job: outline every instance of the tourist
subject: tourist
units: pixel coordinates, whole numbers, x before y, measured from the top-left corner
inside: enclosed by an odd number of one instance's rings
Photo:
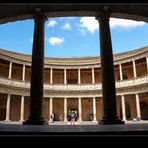
[[[63,122],[63,115],[61,113],[60,117],[60,121]]]
[[[55,117],[53,112],[50,117],[52,122],[54,122],[54,119]]]
[[[73,124],[74,126],[75,122],[75,115],[73,111],[71,114],[71,126]]]

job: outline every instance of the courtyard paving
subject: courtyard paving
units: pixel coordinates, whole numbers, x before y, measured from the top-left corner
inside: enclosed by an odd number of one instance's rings
[[[20,122],[0,122],[0,136],[7,135],[141,135],[148,136],[148,121],[139,121],[135,122],[131,121],[127,121],[125,124],[109,125],[98,125],[97,122],[87,122],[77,123],[76,121],[75,125],[71,125],[71,123],[69,122],[67,123],[63,122],[59,122],[49,123],[49,125],[22,125],[22,123]]]

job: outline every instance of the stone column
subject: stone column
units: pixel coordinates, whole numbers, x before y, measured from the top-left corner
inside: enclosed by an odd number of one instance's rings
[[[122,66],[123,65],[119,64],[119,68],[120,76],[120,80],[123,80],[122,70]]]
[[[21,96],[21,108],[20,121],[24,121],[24,96]]]
[[[64,121],[67,122],[67,98],[64,98]]]
[[[122,110],[122,117],[125,122],[126,120],[126,116],[125,103],[125,99],[123,95],[121,97]]]
[[[6,117],[5,121],[10,121],[10,99],[11,95],[9,93],[7,97],[6,112]]]
[[[50,117],[51,117],[51,115],[53,112],[53,98],[51,96],[50,100],[50,104],[49,117],[49,121],[52,121]]]
[[[35,24],[34,31],[33,46],[32,57],[31,76],[31,80],[30,99],[30,115],[28,120],[24,122],[24,124],[35,125],[40,125],[47,124],[49,123],[45,121],[42,114],[43,114],[42,105],[43,107],[43,81],[44,63],[44,26],[46,18],[44,14],[39,11],[41,10],[36,10],[38,11],[34,16],[34,20]]]
[[[93,121],[96,121],[96,99],[97,98],[93,97]]]
[[[133,68],[134,78],[138,77],[137,76],[136,71],[136,67],[134,59],[133,61]]]
[[[82,110],[81,99],[79,96],[78,101],[79,113],[79,122],[83,121],[82,120],[82,112],[81,108]]]
[[[53,76],[52,78],[53,69],[51,67],[50,72],[50,84],[54,83],[53,82]]]
[[[136,107],[137,113],[137,117],[140,117],[141,118],[140,106],[139,95],[140,94],[136,94]]]
[[[64,84],[67,84],[66,71],[66,69],[64,69]]]
[[[9,67],[9,74],[8,78],[11,79],[12,71],[12,62],[10,62]]]
[[[23,72],[22,77],[22,81],[25,81],[25,65],[23,65]]]
[[[117,115],[116,98],[115,82],[114,75],[113,55],[112,51],[112,47],[110,31],[109,21],[109,17],[110,17],[108,12],[102,12],[96,19],[100,20],[99,21],[100,35],[100,43],[101,63],[102,81],[103,102],[103,119],[98,123],[101,124],[123,124],[124,122],[119,119]]]
[[[80,69],[78,69],[78,84],[82,83],[81,82],[81,80]]]
[[[95,83],[94,72],[94,68],[92,68],[92,83],[94,84]]]
[[[147,67],[147,75],[148,73],[148,57],[146,57],[146,61]]]

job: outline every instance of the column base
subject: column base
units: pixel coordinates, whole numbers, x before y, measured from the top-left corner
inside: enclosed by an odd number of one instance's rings
[[[110,119],[103,119],[99,121],[98,124],[101,125],[107,125],[120,124],[125,124],[125,122],[120,120],[121,119],[112,119],[114,120]]]
[[[48,125],[49,123],[43,119],[39,120],[35,120],[29,119],[25,121],[24,120],[23,125]]]

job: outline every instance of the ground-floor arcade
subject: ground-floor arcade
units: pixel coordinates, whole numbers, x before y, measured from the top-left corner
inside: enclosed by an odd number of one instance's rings
[[[71,111],[75,111],[76,112],[78,116],[77,120],[78,122],[89,121],[98,121],[102,119],[103,111],[103,102],[102,97],[92,96],[94,97],[87,97],[83,96],[79,97],[50,97],[50,96],[44,98],[43,107],[43,116],[46,120],[50,122],[51,118],[50,117],[53,112],[55,116],[55,121],[61,121],[61,114],[63,118],[63,122],[65,122],[69,121],[69,115]],[[120,119],[124,120],[125,121],[129,121],[138,116],[139,117],[140,116],[142,120],[148,120],[148,93],[141,93],[137,94],[123,95],[117,96],[117,113]],[[23,121],[28,119],[29,115],[30,98],[27,96],[23,96],[11,94],[8,94],[0,93],[0,120],[3,121]]]

